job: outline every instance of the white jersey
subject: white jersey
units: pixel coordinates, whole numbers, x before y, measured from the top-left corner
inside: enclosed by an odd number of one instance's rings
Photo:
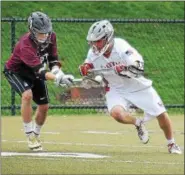
[[[120,38],[114,38],[114,45],[111,53],[109,57],[107,58],[102,55],[98,57],[95,53],[93,53],[92,49],[89,49],[85,63],[91,63],[93,64],[95,69],[109,68],[113,68],[116,64],[125,64],[126,66],[133,65],[136,60],[138,60],[144,64],[143,58],[142,57],[138,52],[138,51],[131,46],[128,42]],[[133,92],[141,90],[151,86],[152,85],[152,81],[142,76],[141,76],[137,78],[133,78],[123,77],[116,74],[117,73],[112,72],[112,74],[104,74],[104,78],[108,81],[109,85],[110,88],[114,88],[121,89],[122,92]]]

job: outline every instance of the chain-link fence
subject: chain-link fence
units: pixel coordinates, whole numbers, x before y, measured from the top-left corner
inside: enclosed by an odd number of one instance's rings
[[[170,108],[184,108],[184,26],[185,20],[149,19],[109,19],[112,23],[115,29],[115,36],[124,38],[143,55],[145,62],[145,73],[147,77],[153,80],[153,84],[162,98],[166,106]],[[91,24],[100,19],[52,19],[53,24],[53,28],[57,35],[57,41],[59,56],[61,58],[63,65],[63,71],[67,73],[71,73],[77,77],[81,77],[78,71],[78,66],[83,62],[86,56],[88,48],[86,40],[87,32]],[[86,99],[81,98],[80,100],[74,99],[72,101],[64,102],[59,97],[62,93],[62,89],[56,88],[54,84],[48,81],[48,86],[50,98],[50,106],[52,113],[57,113],[57,109],[63,110],[67,109],[75,111],[76,108],[78,111],[92,109],[98,110],[99,109],[106,109],[105,99],[101,89],[94,90],[93,97]],[[2,59],[1,70],[4,64],[9,57],[19,37],[28,31],[27,20],[20,18],[1,18],[2,26]],[[20,104],[21,101],[19,96],[12,90],[3,76],[1,76],[1,105],[2,115],[12,115],[19,114]],[[83,89],[87,96],[92,96],[92,93]]]

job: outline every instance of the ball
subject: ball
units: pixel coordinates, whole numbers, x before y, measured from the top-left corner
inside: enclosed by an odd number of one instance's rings
[[[100,83],[101,83],[103,79],[102,76],[98,75],[95,77],[95,79],[96,81]]]

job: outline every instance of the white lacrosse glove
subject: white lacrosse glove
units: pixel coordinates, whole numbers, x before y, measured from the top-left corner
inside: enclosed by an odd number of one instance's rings
[[[52,67],[51,72],[52,73],[55,75],[60,72],[62,72],[60,68],[58,68],[60,67],[56,65]],[[63,72],[63,74],[64,74],[64,73]]]
[[[51,72],[56,76],[55,80],[55,84],[58,86],[61,84],[66,84],[68,86],[72,85],[74,78],[74,76],[72,75],[68,75],[67,73],[67,75],[63,73],[63,71],[57,66],[53,66]]]
[[[68,85],[66,86],[71,86],[73,84],[74,76],[70,74],[66,74],[63,76],[62,83]]]
[[[54,76],[56,76],[55,80],[55,84],[58,86],[61,84],[66,84],[67,86],[71,86],[73,84],[74,76],[72,75],[67,75],[69,74],[65,75],[62,71],[60,72],[59,72]]]

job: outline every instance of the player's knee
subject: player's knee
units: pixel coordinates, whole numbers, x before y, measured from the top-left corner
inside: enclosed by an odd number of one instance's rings
[[[22,101],[26,102],[30,102],[32,100],[33,96],[32,92],[29,88],[29,90],[25,90],[27,91],[23,92],[22,97]]]
[[[163,120],[167,118],[168,118],[168,116],[167,112],[164,112],[162,113],[156,117],[160,120]]]
[[[160,128],[163,129],[164,128],[172,122],[170,120],[167,113],[165,112],[161,114],[157,117]]]
[[[49,109],[49,105],[47,104],[43,104],[45,105],[39,105],[38,108],[39,112],[43,113],[47,113],[48,109]]]
[[[125,117],[126,117],[127,114],[123,108],[124,107],[118,106],[114,106],[116,107],[113,107],[110,113],[113,118],[117,121],[119,122],[123,122]]]

